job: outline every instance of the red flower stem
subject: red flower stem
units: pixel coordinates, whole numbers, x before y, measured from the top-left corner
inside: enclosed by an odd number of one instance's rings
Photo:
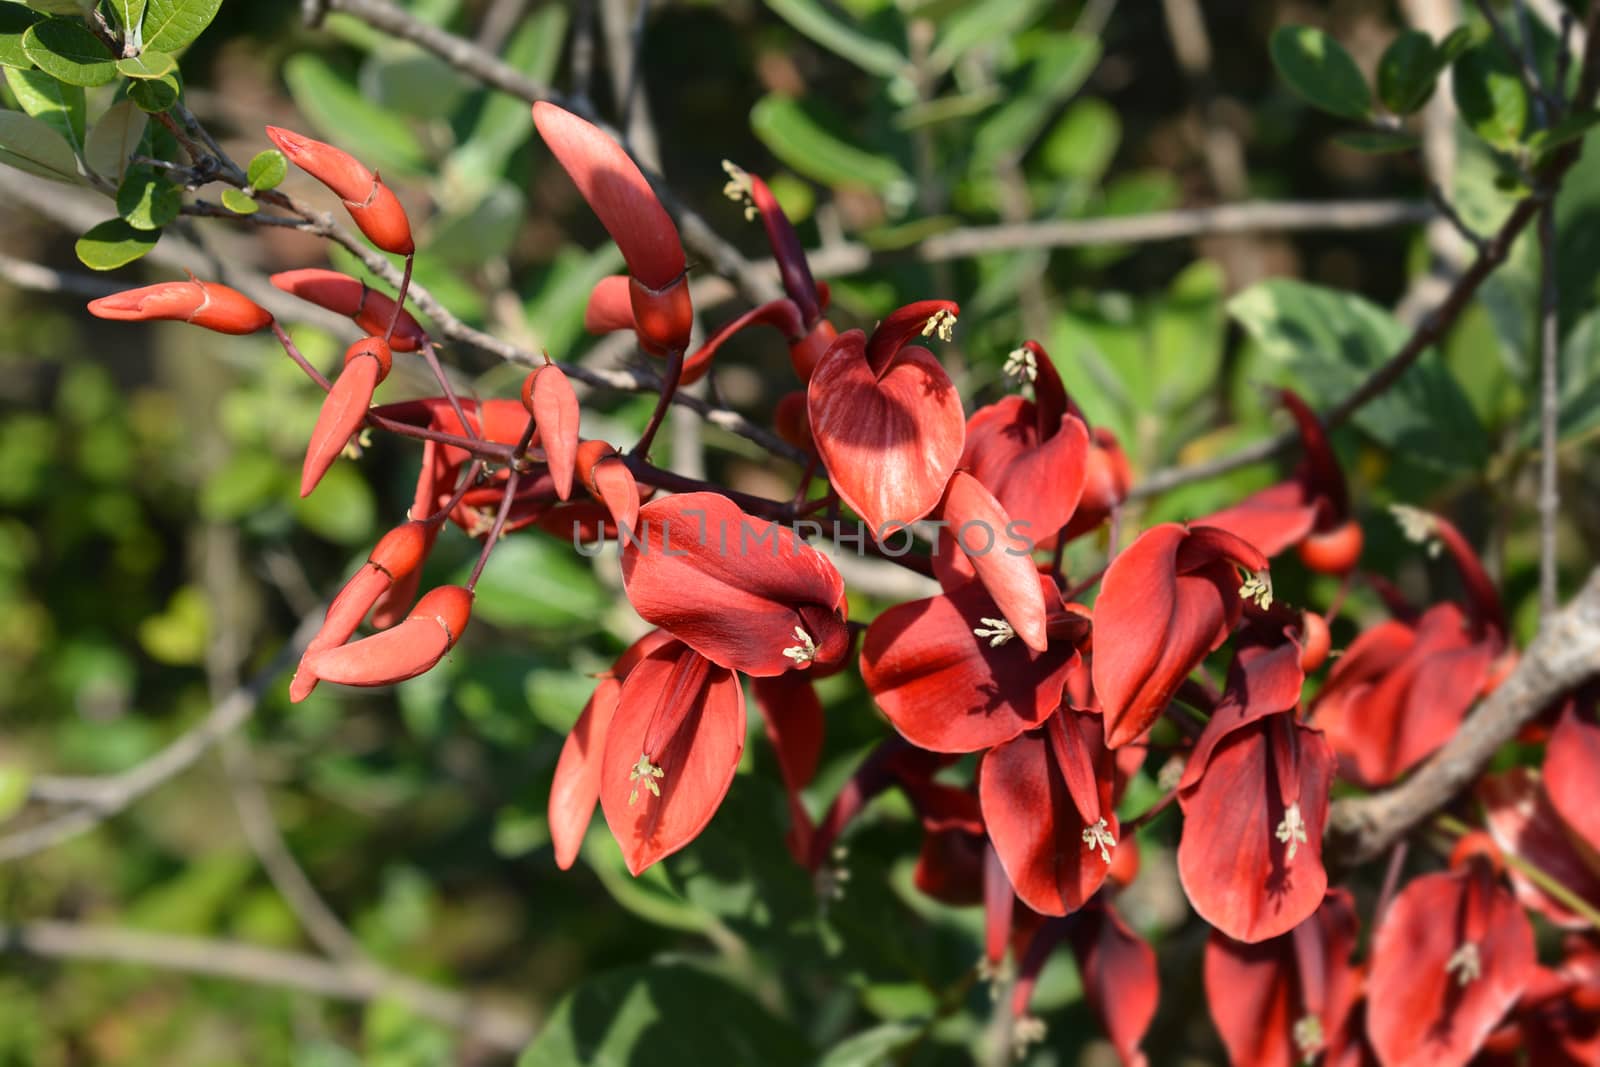
[[[1063,599],[1068,602],[1073,601],[1098,583],[1103,577],[1109,565],[1100,568],[1063,592]]]
[[[420,346],[422,353],[443,393],[467,434],[474,440],[478,440],[478,434],[468,421],[461,404],[438,358],[437,353],[430,339],[425,338]]]
[[[384,340],[387,344],[391,339],[403,310],[412,278],[414,263],[414,254],[406,256],[401,282],[399,287],[394,310],[384,336]]]
[[[650,446],[670,406],[680,380],[684,361],[684,354],[682,350],[675,350],[669,353],[658,402],[650,420],[630,455],[648,459]]]
[[[536,430],[536,421],[530,416],[523,432],[511,452],[511,467],[521,470],[528,458],[527,454],[530,448],[532,437]]]
[[[1167,792],[1147,809],[1134,818],[1122,824],[1121,830],[1123,837],[1137,832],[1152,821],[1174,802],[1179,790],[1175,787]]]
[[[1372,925],[1375,929],[1381,923],[1398,888],[1400,877],[1409,847],[1406,839],[1402,838],[1391,847],[1389,858],[1380,892],[1373,915]]]
[[[485,465],[482,460],[475,460],[465,472],[452,498],[440,510],[420,521],[428,525],[437,525],[446,519],[476,482]]]
[[[285,351],[307,375],[325,392],[331,390],[331,383],[301,352],[279,322],[274,319],[270,325],[271,330]]]
[[[1065,539],[1061,537],[1061,531],[1058,531],[1055,546],[1052,557],[1051,571],[1055,578],[1058,586],[1064,585],[1065,579],[1063,567],[1066,545]]]
[[[473,592],[486,563],[502,532],[507,519],[520,477],[520,472],[513,468],[510,471],[500,506],[493,524],[486,537],[484,546],[467,582],[466,588]]]
[[[813,453],[808,458],[798,486],[790,504],[791,510],[798,510],[806,501],[807,495],[818,464],[818,457]]]

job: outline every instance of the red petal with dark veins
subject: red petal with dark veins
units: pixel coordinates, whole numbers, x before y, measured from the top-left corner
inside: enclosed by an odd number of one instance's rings
[[[1083,838],[1086,826],[1072,797],[1043,730],[1032,730],[984,753],[979,772],[979,792],[983,816],[996,851],[1019,898],[1031,908],[1045,915],[1065,915],[1082,907],[1106,879],[1110,865]],[[1115,839],[1120,831],[1113,809],[1111,760],[1101,741],[1097,715],[1065,712],[1068,729],[1077,731],[1084,745],[1095,751],[1102,812],[1106,813],[1109,834]]]
[[[949,524],[952,543],[968,557],[976,575],[1018,637],[1033,650],[1043,652],[1049,643],[1046,632],[1046,603],[1039,581],[1039,571],[1025,545],[1011,540],[1011,518],[980,482],[964,471],[956,471],[949,482],[940,516]]]
[[[1112,905],[1105,903],[1083,909],[1070,923],[1067,935],[1076,957],[1086,999],[1125,1067],[1142,1067],[1149,1062],[1139,1047],[1154,1017],[1159,1001],[1159,977],[1154,950],[1128,926]]]
[[[999,613],[983,586],[973,582],[946,595],[899,605],[884,612],[868,628],[861,655],[861,676],[878,705],[905,739],[922,748],[942,752],[970,752],[998,745],[1041,723],[1060,703],[1067,676],[1079,656],[1070,643],[1058,641],[1045,653],[1036,653],[1014,638],[996,647],[973,632]]]
[[[642,617],[665,629],[718,664],[756,676],[772,676],[796,667],[797,659],[784,651],[804,647],[794,631],[801,625],[816,647],[816,660],[832,662],[848,643],[848,631],[839,613],[844,601],[844,582],[830,561],[798,538],[793,531],[742,512],[731,500],[717,493],[687,493],[652,502],[640,509],[640,541],[627,540],[622,553],[622,572],[629,599]]]
[[[896,524],[908,524],[928,514],[938,504],[961,455],[965,437],[965,422],[960,397],[941,365],[927,350],[915,347],[902,348],[877,375],[867,364],[864,335],[850,330],[836,339],[815,369],[808,386],[808,406],[813,439],[840,498],[863,518],[875,535],[892,536]]]
[[[1463,869],[1418,876],[1396,896],[1382,920],[1373,943],[1367,1002],[1368,1035],[1381,1061],[1388,1067],[1465,1067],[1530,982],[1536,965],[1532,927],[1510,892],[1491,880],[1476,860]],[[1475,948],[1480,974],[1463,984],[1461,964],[1450,965],[1464,945],[1463,930],[1475,926],[1483,932]],[[1469,894],[1488,894],[1472,905]]]
[[[1044,547],[1072,518],[1079,504],[1087,474],[1089,447],[1088,430],[1080,419],[1069,415],[1060,418],[1053,434],[1042,439],[1036,427],[1036,405],[1014,395],[980,409],[968,420],[965,447],[960,463],[996,497],[1023,536]]]
[[[629,870],[636,876],[659,860],[686,846],[709,822],[727,792],[737,768],[745,735],[744,693],[737,676],[678,643],[652,652],[629,673],[618,696],[618,708],[607,731],[600,783],[600,800],[608,825],[620,846]],[[641,756],[662,772],[659,777],[641,766]]]
[[[1600,781],[1600,730],[1590,698],[1588,707],[1580,711],[1576,699],[1565,707],[1547,745],[1544,766],[1544,782],[1552,805],[1571,828],[1593,849],[1600,850],[1600,796],[1595,784]]]
[[[1514,768],[1506,773],[1481,779],[1476,791],[1484,804],[1489,831],[1500,850],[1524,859],[1587,902],[1600,908],[1600,855],[1569,828],[1550,801],[1537,773],[1527,768]],[[1575,930],[1587,929],[1589,923],[1512,866],[1507,871],[1513,890],[1524,906],[1538,911],[1556,925]]]
[[[599,678],[596,688],[564,742],[554,774],[548,801],[548,819],[558,867],[563,870],[570,869],[576,859],[599,798],[603,752],[610,723],[618,705],[621,683],[613,678]]]

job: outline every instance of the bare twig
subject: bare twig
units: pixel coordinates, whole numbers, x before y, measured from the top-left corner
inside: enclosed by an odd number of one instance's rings
[[[1537,507],[1540,523],[1539,596],[1541,615],[1548,617],[1558,606],[1557,534],[1560,515],[1560,500],[1558,478],[1558,438],[1560,411],[1558,351],[1559,339],[1559,282],[1557,275],[1554,206],[1552,197],[1540,211],[1538,226],[1541,272],[1540,319],[1540,354],[1541,376],[1540,405],[1541,446],[1539,488]]]
[[[1401,784],[1372,796],[1337,800],[1330,816],[1333,854],[1343,863],[1353,865],[1373,858],[1411,829],[1426,820],[1475,780],[1494,753],[1555,699],[1600,672],[1600,569],[1595,569],[1574,601],[1547,618],[1510,676],[1472,712],[1448,743]]]
[[[100,277],[61,271],[0,253],[0,279],[20,289],[42,292],[59,293],[93,299],[115,292],[120,287]]]
[[[366,963],[334,963],[312,956],[233,942],[57,921],[38,921],[0,927],[0,951],[42,958],[127,964],[294,990],[339,1000],[366,1002],[382,998],[395,1000],[416,1014],[461,1031],[499,1051],[516,1055],[531,1041],[536,1029],[532,1018],[502,1007],[476,1003],[461,993],[424,983]]]

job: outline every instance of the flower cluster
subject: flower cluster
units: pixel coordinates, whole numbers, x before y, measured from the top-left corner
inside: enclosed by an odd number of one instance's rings
[[[1012,1011],[1023,1021],[1042,965],[1063,942],[1076,958],[1089,1002],[1125,1063],[1136,1063],[1159,997],[1155,954],[1119,913],[1118,898],[1140,871],[1134,832],[1174,801],[1183,818],[1176,868],[1189,904],[1212,929],[1202,967],[1213,1018],[1234,1064],[1459,1064],[1531,1050],[1534,1063],[1594,1063],[1600,1055],[1600,951],[1573,907],[1600,902],[1600,814],[1591,799],[1600,757],[1595,694],[1575,693],[1545,721],[1546,766],[1485,778],[1477,789],[1489,831],[1464,834],[1445,865],[1386,893],[1367,937],[1350,890],[1332,885],[1323,850],[1334,786],[1386,787],[1436,753],[1514,663],[1498,592],[1466,537],[1444,518],[1405,510],[1404,528],[1448,554],[1466,597],[1418,607],[1370,576],[1393,614],[1332,656],[1329,619],[1275,599],[1269,561],[1293,548],[1306,568],[1351,583],[1364,545],[1338,460],[1314,411],[1292,392],[1278,397],[1299,430],[1303,460],[1290,478],[1208,517],[1111,532],[1105,570],[1069,584],[1059,563],[1067,543],[1117,525],[1133,476],[1117,439],[1074,404],[1048,351],[1027,340],[1005,362],[1020,390],[970,413],[931,345],[951,338],[960,309],[948,299],[906,304],[867,331],[837,330],[793,228],[763,180],[730,164],[728,190],[764,228],[786,295],[742,314],[695,348],[687,260],[673,221],[627,153],[598,128],[543,103],[533,110],[538,131],[622,252],[628,271],[594,287],[585,318],[591,332],[628,331],[661,368],[658,410],[632,449],[582,437],[580,401],[559,365],[534,368],[517,398],[474,400],[455,395],[423,327],[394,299],[331,270],[297,270],[273,278],[282,290],[352,319],[363,331],[331,383],[301,361],[328,393],[303,461],[306,494],[367,425],[422,439],[423,458],[411,510],[335,597],[290,686],[297,701],[319,684],[388,685],[428,671],[463,637],[478,575],[501,536],[527,526],[617,543],[627,601],[651,628],[603,673],[561,752],[548,807],[557,862],[571,867],[597,807],[635,875],[690,843],[716,814],[734,780],[746,739],[746,677],[789,796],[786,845],[826,894],[840,890],[837,850],[873,797],[903,792],[923,828],[914,884],[939,901],[985,909],[987,967],[1013,966]],[[651,466],[649,445],[676,390],[704,376],[728,339],[760,325],[782,334],[797,385],[777,406],[775,430],[811,460],[794,502],[765,501]],[[894,531],[933,542],[915,561],[940,592],[851,622],[844,577],[800,531],[836,523],[847,507],[883,542]],[[826,730],[816,680],[856,670],[890,729],[819,818],[806,805]],[[376,247],[410,258],[414,247],[403,208],[379,177],[338,149],[281,129],[267,131],[291,161],[332,188]],[[259,306],[222,285],[190,280],[119,294],[89,305],[106,319],[176,319],[229,334],[272,328],[293,357],[293,343]],[[447,522],[484,543],[472,580],[419,593],[422,565]],[[419,353],[439,377],[438,397],[372,406],[397,353]],[[1137,772],[1167,767],[1165,799],[1129,819],[1123,794]],[[1539,964],[1526,908],[1573,932],[1560,961]],[[1029,530],[1025,551],[996,547],[996,532]],[[1220,690],[1206,681],[1205,663],[1227,660]]]

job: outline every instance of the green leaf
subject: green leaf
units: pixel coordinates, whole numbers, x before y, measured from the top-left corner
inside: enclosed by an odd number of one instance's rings
[[[46,123],[66,138],[74,151],[82,154],[85,132],[85,93],[81,86],[65,84],[38,69],[25,70],[7,67],[4,72],[5,79],[24,111]]]
[[[148,166],[136,166],[128,170],[117,192],[116,202],[119,215],[136,230],[159,230],[179,215],[182,205],[182,190],[153,168]]]
[[[230,187],[223,190],[220,197],[222,205],[234,213],[241,215],[250,215],[259,211],[260,205],[256,200],[242,190]]]
[[[969,171],[976,176],[990,179],[998,162],[1021,155],[1044,130],[1064,102],[1081,88],[1093,72],[1102,55],[1099,41],[1082,33],[1049,34],[1040,38],[1025,81],[995,113],[984,120],[975,134]]]
[[[33,62],[23,51],[22,40],[27,30],[43,18],[39,14],[13,4],[0,4],[0,65],[27,69],[33,67]]]
[[[198,663],[204,655],[211,621],[207,599],[202,591],[192,585],[185,585],[174,593],[162,613],[145,618],[138,626],[139,643],[150,656],[160,662],[173,665],[186,665]]]
[[[815,1062],[815,1067],[878,1067],[883,1064],[896,1062],[895,1054],[919,1039],[924,1032],[924,1026],[906,1022],[887,1022],[851,1035],[828,1050]]]
[[[330,468],[311,496],[301,499],[291,485],[287,496],[294,500],[294,512],[300,523],[317,535],[332,542],[349,545],[363,541],[370,535],[377,511],[376,499],[366,480],[352,463],[344,462]]]
[[[471,267],[508,253],[519,232],[526,207],[526,198],[520,187],[508,181],[501,180],[488,185],[475,200],[458,208],[453,206],[433,221],[427,247],[430,253],[442,261],[462,267]]]
[[[177,68],[177,61],[170,53],[147,48],[139,56],[117,60],[116,69],[126,77],[134,79],[158,79],[173,73]]]
[[[1416,135],[1400,131],[1377,129],[1342,132],[1334,137],[1335,143],[1358,152],[1370,154],[1386,154],[1404,152],[1417,148],[1420,142]]]
[[[822,47],[851,62],[865,71],[884,77],[893,77],[907,73],[910,62],[899,49],[841,20],[817,0],[767,0],[767,6],[798,31]]]
[[[738,986],[684,963],[621,969],[586,980],[555,1009],[539,1036],[518,1061],[519,1067],[593,1067],[650,1062],[663,1065],[724,1063],[761,1064],[765,1067],[799,1067],[812,1057],[803,1036],[776,1018]]]
[[[522,100],[503,93],[491,92],[463,143],[445,162],[446,185],[466,189],[485,187],[504,175],[511,156],[528,141],[533,129],[530,110]],[[540,82],[549,82],[559,63],[568,20],[567,12],[561,5],[548,5],[528,16],[512,36],[506,48],[505,61]]]
[[[31,784],[32,775],[27,769],[13,765],[0,767],[0,823],[4,822],[16,814],[27,801]]]
[[[278,149],[267,149],[254,156],[247,167],[247,180],[250,186],[258,191],[268,191],[280,185],[287,175],[287,159]]]
[[[1438,77],[1451,60],[1444,52],[1435,48],[1430,36],[1422,31],[1408,30],[1398,35],[1385,51],[1380,61],[1377,74],[1378,97],[1389,110],[1397,115],[1409,115],[1425,105],[1435,90]]]
[[[1530,151],[1537,160],[1559,146],[1581,138],[1600,122],[1600,112],[1588,111],[1567,116],[1553,126],[1536,132],[1529,139],[1528,144]]]
[[[848,144],[824,128],[806,112],[798,101],[770,93],[757,102],[751,113],[751,124],[756,136],[785,164],[801,174],[829,185],[848,187],[866,187],[878,192],[893,205],[903,208],[909,205],[915,190],[908,176],[895,161]]]
[[[175,75],[168,75],[159,79],[135,81],[128,88],[128,96],[142,110],[149,113],[161,113],[171,108],[180,96],[180,85]]]
[[[359,70],[358,85],[363,96],[387,110],[422,119],[446,119],[456,111],[472,87],[465,78],[441,59],[414,46],[392,45],[368,57]]]
[[[1367,115],[1372,105],[1371,93],[1359,68],[1344,47],[1320,29],[1306,26],[1284,26],[1275,31],[1270,42],[1270,55],[1280,74],[1296,94],[1318,109],[1347,118],[1361,118]]]
[[[22,50],[40,69],[68,84],[87,87],[105,84],[116,78],[116,64],[110,50],[78,20],[52,18],[38,23],[29,28],[22,37]]]
[[[1527,124],[1529,109],[1528,95],[1515,68],[1497,46],[1483,45],[1465,52],[1454,64],[1452,79],[1454,97],[1462,119],[1474,133],[1496,148],[1508,149],[1517,143]]]
[[[29,7],[35,10],[49,15],[80,16],[85,16],[94,5],[95,0],[21,0]]]
[[[0,162],[35,175],[71,184],[81,182],[77,159],[69,142],[55,129],[45,122],[19,112],[0,110]]]
[[[1043,9],[1050,6],[1050,0],[980,0],[958,8],[947,18],[940,21],[938,36],[928,57],[928,64],[933,71],[942,72],[949,69],[963,56],[992,42],[1012,39],[1035,20]]]
[[[116,16],[118,25],[123,28],[125,36],[134,36],[137,41],[142,43],[141,26],[146,6],[146,0],[110,0],[110,6]]]
[[[130,157],[137,151],[148,124],[148,117],[129,99],[112,105],[89,132],[85,145],[85,161],[91,170],[117,183],[121,183],[128,167]]]
[[[405,121],[375,105],[317,55],[303,52],[291,57],[284,65],[284,76],[292,97],[320,135],[335,141],[373,170],[419,173],[425,169],[425,152]]]
[[[120,218],[96,224],[75,243],[75,251],[80,261],[91,269],[105,271],[117,269],[137,260],[154,248],[160,236],[159,231],[144,231],[135,229]]]
[[[477,588],[473,615],[494,625],[510,627],[538,627],[553,630],[570,630],[578,626],[594,626],[609,601],[586,561],[574,552],[571,545],[534,537],[516,537],[498,544]],[[465,563],[462,571],[469,570],[473,560]]]
[[[1384,310],[1358,296],[1287,279],[1273,279],[1238,294],[1229,304],[1229,312],[1252,336],[1268,359],[1282,366],[1303,393],[1327,407],[1351,392],[1396,352],[1407,339],[1408,331]],[[1353,421],[1365,434],[1414,462],[1450,471],[1478,468],[1487,458],[1486,435],[1461,387],[1434,352],[1428,352],[1391,387],[1358,411]]]
[[[142,24],[143,47],[171,53],[179,50],[196,39],[212,21],[221,5],[222,0],[149,0]]]
[[[1097,183],[1102,179],[1114,157],[1122,136],[1122,125],[1116,110],[1099,98],[1087,98],[1076,101],[1058,121],[1041,144],[1040,157],[1047,168],[1054,174],[1089,184]]]

